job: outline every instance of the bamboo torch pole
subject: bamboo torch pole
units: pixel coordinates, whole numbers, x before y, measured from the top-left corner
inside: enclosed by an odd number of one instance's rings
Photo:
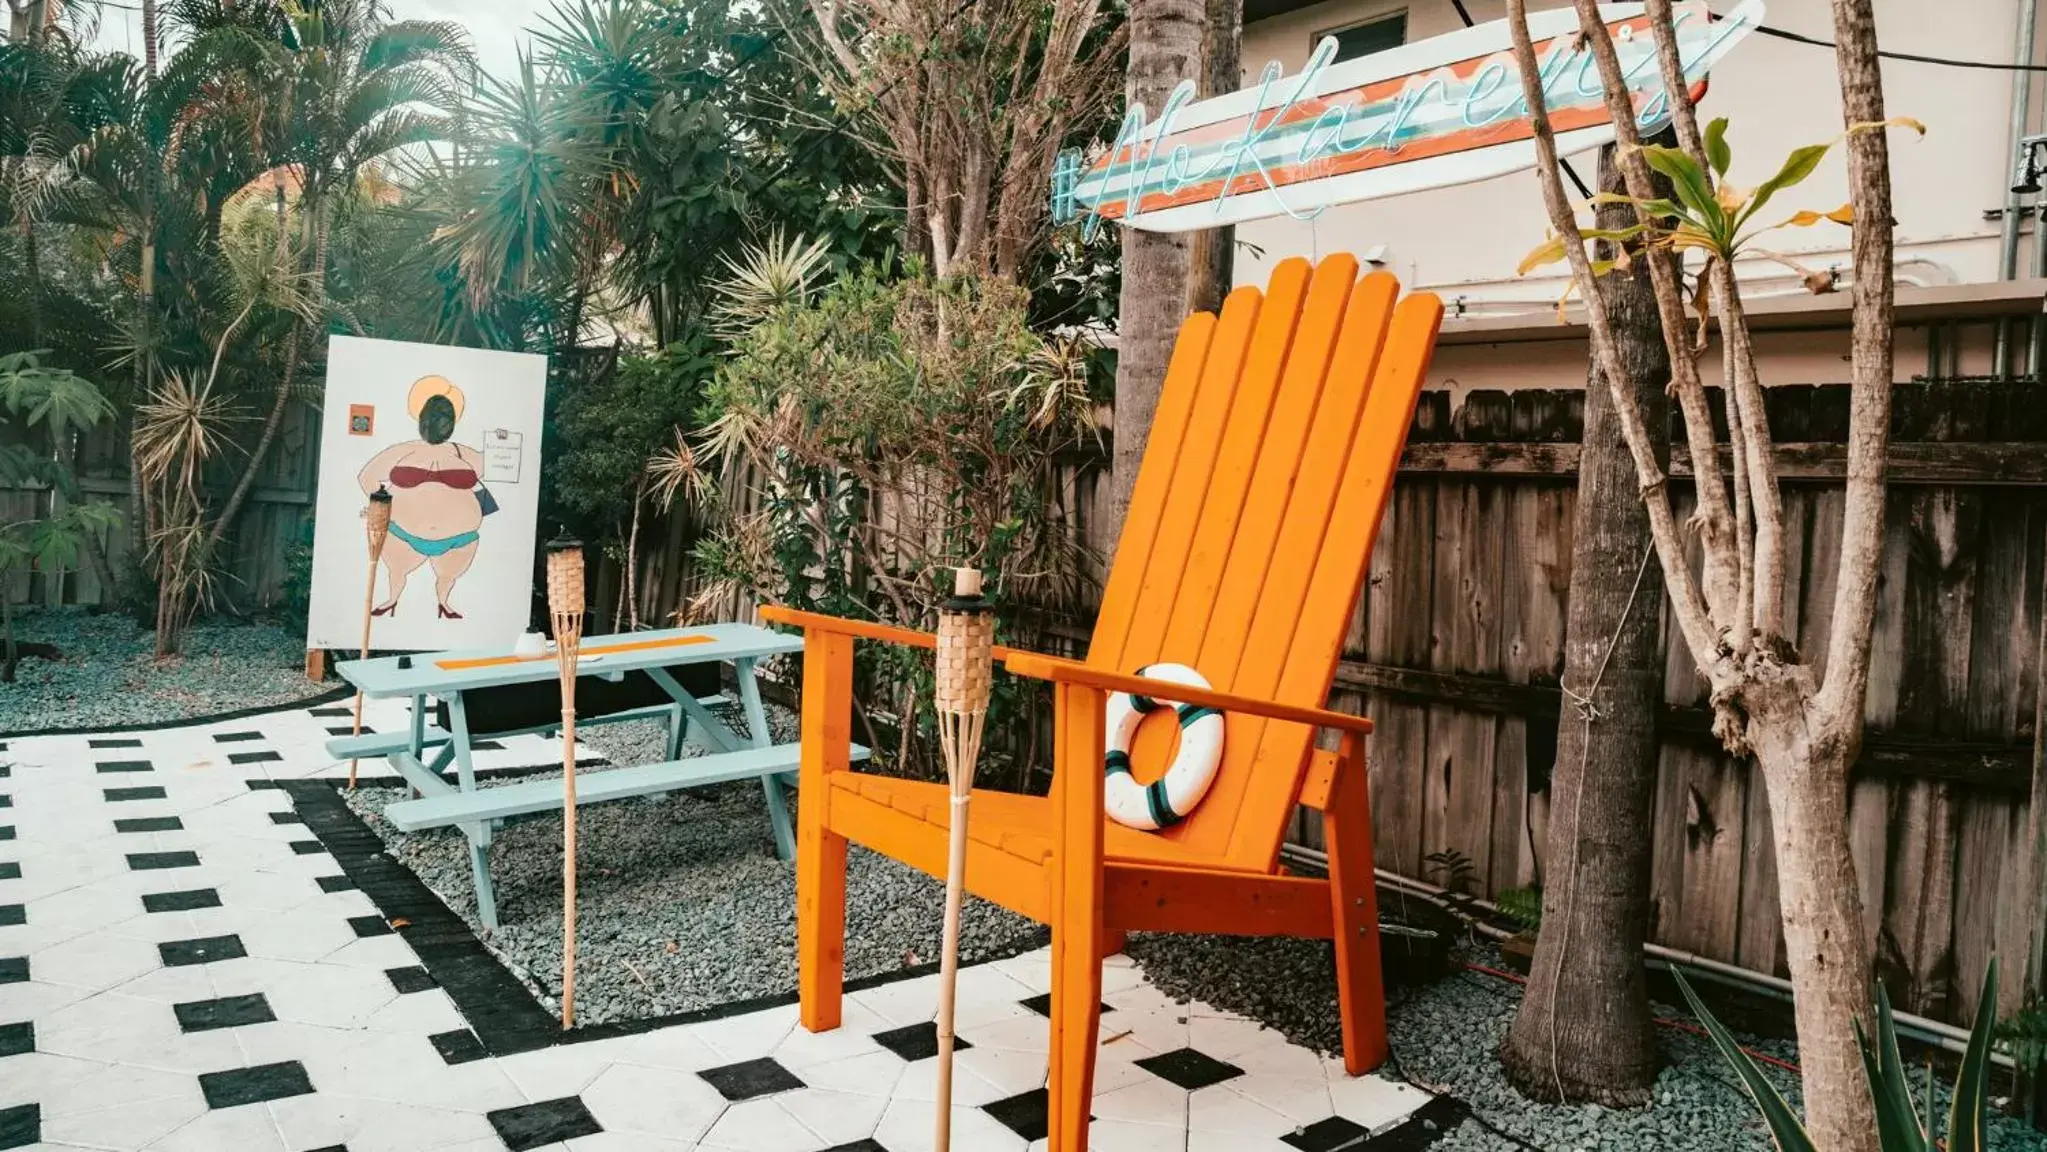
[[[365,518],[369,558],[362,617],[360,657],[369,658],[376,583],[376,572],[388,538],[393,498],[387,487],[382,485],[370,496]],[[362,730],[365,694],[359,689],[355,696],[353,735],[360,737]],[[349,786],[352,791],[356,787],[359,761],[352,758],[349,769]]]
[[[585,608],[584,561],[581,542],[563,534],[547,544],[547,583],[549,604],[556,644],[562,703],[562,741],[564,802],[563,887],[563,958],[561,1016],[563,1030],[573,1027],[576,959],[577,878],[577,803],[575,761],[575,688]]]
[[[955,571],[955,595],[941,609],[937,638],[935,698],[939,733],[950,785],[949,856],[937,1029],[936,1152],[949,1152],[954,1046],[954,1024],[960,930],[968,840],[969,805],[991,691],[994,616],[982,593],[982,572],[963,568]]]

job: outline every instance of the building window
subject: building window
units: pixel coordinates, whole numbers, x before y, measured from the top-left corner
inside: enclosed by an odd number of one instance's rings
[[[1324,36],[1333,36],[1338,44],[1334,63],[1359,58],[1401,46],[1406,43],[1407,15],[1404,11],[1356,25],[1327,32],[1315,38],[1318,42]]]

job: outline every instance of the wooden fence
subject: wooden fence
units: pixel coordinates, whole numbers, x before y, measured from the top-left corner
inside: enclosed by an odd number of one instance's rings
[[[317,471],[319,412],[309,405],[292,406],[245,505],[230,531],[222,570],[228,577],[222,592],[237,608],[250,611],[277,608],[292,597],[294,581],[304,581]],[[87,498],[111,504],[126,518],[130,511],[129,444],[125,429],[106,427],[85,435],[78,457],[81,489]],[[17,578],[13,591],[17,601],[46,606],[103,604],[112,600],[88,562],[77,571]],[[51,492],[0,488],[0,523],[45,514],[58,496]],[[127,559],[131,536],[124,530],[111,533],[104,543],[112,570],[118,575]],[[220,474],[208,491],[228,492],[239,473],[244,458],[231,454],[219,463]]]

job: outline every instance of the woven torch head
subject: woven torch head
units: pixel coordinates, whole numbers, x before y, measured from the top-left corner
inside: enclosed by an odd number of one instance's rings
[[[584,558],[582,542],[564,533],[547,543],[547,584],[550,613],[558,619],[564,616],[580,618],[585,608]]]
[[[982,573],[976,569],[956,569],[954,596],[942,606],[937,634],[935,702],[939,711],[960,714],[984,713],[988,709],[992,678],[992,654],[995,620],[991,606],[982,594]]]
[[[380,485],[376,492],[370,495],[365,518],[367,538],[370,552],[373,557],[380,557],[388,538],[394,498],[386,486]]]

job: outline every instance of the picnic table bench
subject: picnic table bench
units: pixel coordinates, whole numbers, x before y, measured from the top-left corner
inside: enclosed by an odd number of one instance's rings
[[[774,745],[760,696],[755,667],[761,659],[802,650],[802,639],[747,624],[716,625],[585,639],[578,658],[578,726],[660,717],[669,723],[665,760],[578,775],[579,806],[746,779],[761,779],[776,851],[787,861],[795,849],[784,785],[794,786],[800,744]],[[474,762],[475,743],[487,737],[559,732],[558,670],[554,653],[522,657],[502,648],[346,661],[336,668],[342,677],[371,698],[410,698],[411,722],[406,731],[337,737],[325,745],[335,759],[385,757],[417,796],[388,807],[383,815],[402,832],[454,825],[468,838],[479,917],[486,926],[498,926],[488,855],[495,829],[507,818],[563,808],[564,792],[561,780],[536,780],[479,789]],[[737,735],[709,707],[724,701],[702,671],[728,664],[733,668],[748,733]],[[683,759],[682,744],[691,730],[711,749],[707,755]],[[429,697],[436,701],[437,723],[429,723]],[[453,764],[453,783],[442,774]]]

